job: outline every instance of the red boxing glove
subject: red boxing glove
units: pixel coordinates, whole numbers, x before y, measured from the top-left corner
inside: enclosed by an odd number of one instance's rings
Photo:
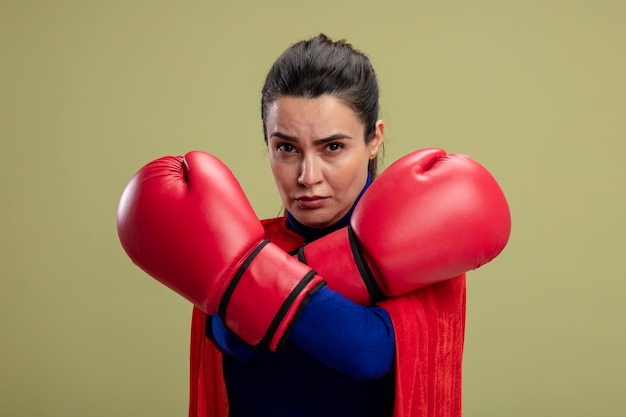
[[[497,256],[507,244],[511,226],[510,212],[505,196],[493,176],[480,164],[464,155],[447,155],[442,149],[424,149],[410,154],[393,163],[372,183],[355,208],[351,221],[351,225],[310,243],[301,249],[299,258],[323,276],[329,286],[360,304],[368,305],[389,297],[401,295],[455,276],[483,265]]]
[[[299,262],[270,242],[264,240],[264,230],[236,179],[226,166],[211,154],[195,151],[181,157],[163,157],[148,164],[136,173],[123,192],[118,210],[117,227],[121,244],[132,261],[151,276],[189,300],[204,312],[211,314],[219,313],[226,325],[245,342],[254,346],[266,346],[273,350],[277,349],[284,339],[292,321],[306,301],[324,282],[311,268]]]

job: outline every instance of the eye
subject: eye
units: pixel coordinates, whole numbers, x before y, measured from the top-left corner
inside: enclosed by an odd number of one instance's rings
[[[336,142],[332,142],[328,144],[327,143],[327,147],[328,151],[332,152],[336,152],[344,148],[344,146],[342,143]]]
[[[291,144],[286,142],[282,142],[277,145],[276,148],[278,151],[287,153],[291,153],[295,152],[295,147]]]

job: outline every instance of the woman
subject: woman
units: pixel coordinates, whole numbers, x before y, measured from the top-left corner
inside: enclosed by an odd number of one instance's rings
[[[192,322],[190,416],[360,416],[455,417],[461,414],[461,369],[465,316],[465,272],[489,261],[504,248],[510,228],[509,209],[498,185],[486,170],[465,156],[446,155],[442,150],[420,150],[393,163],[374,182],[378,154],[383,143],[384,125],[378,118],[378,88],[375,73],[367,57],[344,42],[334,42],[322,35],[293,45],[280,56],[268,74],[262,96],[262,119],[270,164],[285,210],[284,216],[259,222],[231,171],[213,155],[195,151],[183,157],[163,157],[148,164],[135,175],[123,193],[118,210],[118,233],[125,250],[137,266],[195,304]]]
[[[250,349],[227,329],[216,315],[207,316],[196,308],[193,323],[190,416],[225,415],[228,407],[231,416],[428,416],[460,416],[461,363],[465,312],[465,277],[461,276],[421,291],[368,307],[360,306],[325,286],[313,295],[291,330],[288,345],[283,352]],[[278,59],[268,74],[262,94],[262,120],[271,167],[287,216],[264,221],[266,238],[293,254],[300,246],[348,225],[355,205],[376,175],[377,158],[383,142],[384,124],[378,117],[378,85],[374,71],[367,57],[344,42],[334,42],[322,35],[293,45]]]

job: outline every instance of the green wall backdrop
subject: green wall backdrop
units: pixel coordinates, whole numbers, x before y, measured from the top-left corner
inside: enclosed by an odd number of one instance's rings
[[[626,2],[619,0],[336,1],[71,1],[0,1],[0,274],[0,415],[10,417],[186,416],[189,304],[139,271],[122,252],[115,229],[116,208],[123,187],[140,166],[157,157],[201,148],[218,156],[232,168],[261,218],[279,214],[280,204],[265,156],[258,108],[262,81],[273,60],[292,42],[323,32],[334,38],[345,38],[371,56],[382,86],[382,115],[386,122],[386,165],[415,148],[434,146],[473,156],[494,172],[510,200],[514,224],[510,245],[496,261],[469,274],[467,335],[464,366],[464,415],[469,417],[508,416],[626,416],[623,393],[626,388],[626,275],[622,266],[626,249]]]

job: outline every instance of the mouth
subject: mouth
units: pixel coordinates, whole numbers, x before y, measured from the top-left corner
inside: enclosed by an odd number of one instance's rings
[[[313,196],[301,196],[294,199],[297,206],[303,209],[314,209],[322,207],[328,198],[329,197]]]

